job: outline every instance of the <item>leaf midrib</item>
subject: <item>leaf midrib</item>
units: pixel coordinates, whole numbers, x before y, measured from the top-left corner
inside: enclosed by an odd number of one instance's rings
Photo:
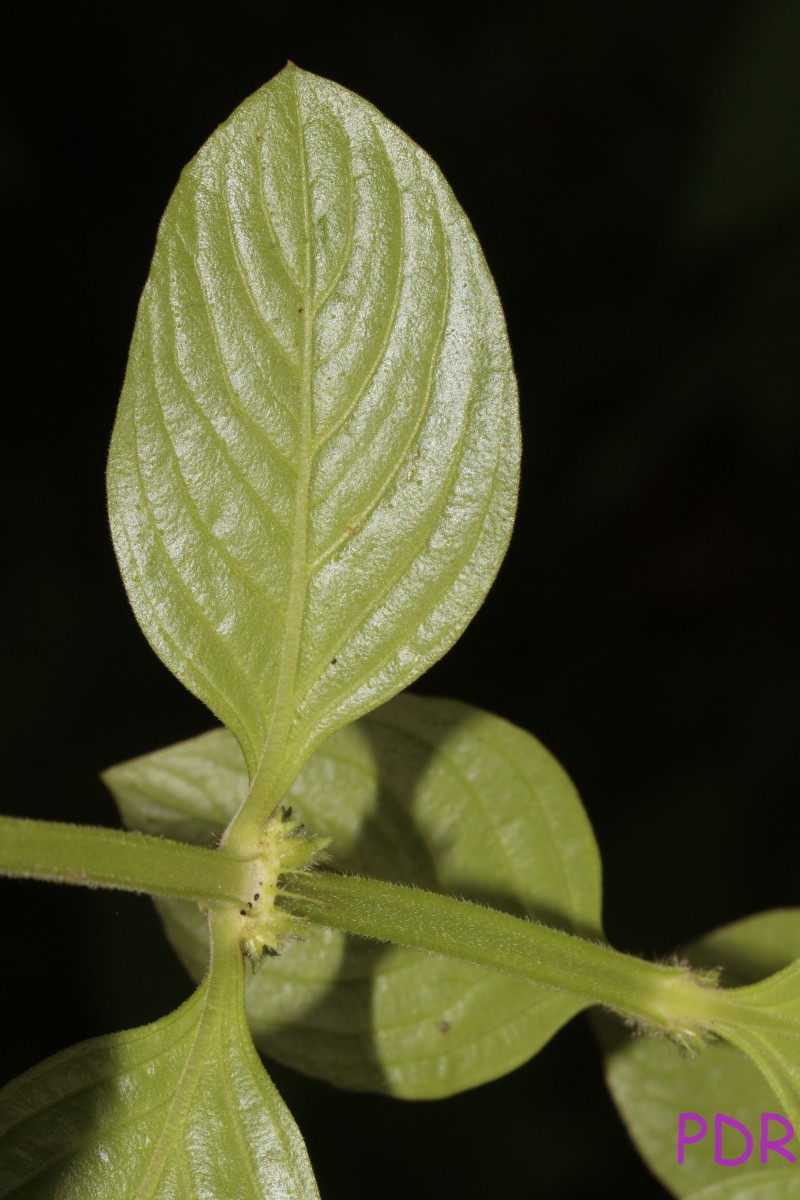
[[[138,1187],[138,1200],[156,1200],[157,1192],[161,1182],[169,1153],[181,1130],[207,1060],[205,1050],[217,1025],[215,1018],[220,1014],[218,1006],[210,1002],[218,984],[219,968],[215,979],[213,954],[209,979],[197,1018],[195,1033],[159,1136]]]
[[[310,449],[312,428],[311,413],[313,399],[314,267],[307,152],[302,112],[295,71],[291,80],[296,112],[303,207],[303,230],[305,254],[305,285],[302,293],[303,341],[299,412],[297,424],[297,475],[293,522],[291,569],[281,650],[271,715],[250,794],[234,825],[238,824],[242,834],[233,841],[240,851],[255,832],[251,822],[251,814],[262,820],[279,799],[282,785],[282,758],[293,716],[301,638],[305,614],[308,579],[307,556],[309,500],[312,460]],[[262,779],[262,769],[265,765],[268,771]]]
[[[298,430],[298,456],[300,464],[296,493],[292,565],[286,622],[272,717],[263,752],[266,759],[282,747],[291,721],[301,635],[305,611],[307,580],[307,531],[311,466],[310,445],[313,377],[312,373],[314,272],[307,156],[302,112],[297,87],[297,73],[292,75],[292,89],[296,107],[303,204],[303,220],[305,251],[305,288],[303,296],[303,349]]]

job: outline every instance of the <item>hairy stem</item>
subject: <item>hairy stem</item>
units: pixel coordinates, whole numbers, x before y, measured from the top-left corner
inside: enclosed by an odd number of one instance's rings
[[[258,891],[265,892],[265,868],[276,886],[282,870],[288,870],[286,889],[278,891],[279,905],[296,916],[349,933],[451,956],[577,995],[689,1044],[714,1032],[716,1024],[739,1019],[733,994],[717,990],[682,966],[661,965],[618,952],[607,945],[466,901],[409,887],[323,871],[305,871],[291,865],[280,851],[275,863],[234,856],[226,846],[212,850],[137,833],[0,816],[0,874],[144,892],[213,904],[246,905],[253,920],[256,916],[247,900]]]
[[[686,1041],[701,1039],[713,1023],[715,990],[680,966],[664,966],[621,953],[609,946],[459,899],[394,884],[319,871],[295,876],[280,901],[298,917],[351,933],[454,957],[578,995]]]
[[[0,874],[67,883],[105,887],[208,902],[228,901],[238,905],[248,898],[254,887],[257,865],[216,851],[143,834],[104,828],[0,816]]]

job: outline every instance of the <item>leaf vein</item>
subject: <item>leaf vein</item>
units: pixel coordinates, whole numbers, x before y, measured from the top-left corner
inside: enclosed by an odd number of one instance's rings
[[[373,122],[373,127],[386,159],[388,171],[394,184],[398,202],[398,240],[397,269],[393,284],[391,309],[384,334],[380,341],[378,349],[361,383],[356,389],[352,398],[331,428],[325,431],[312,449],[312,457],[315,461],[320,452],[332,439],[353,414],[366,393],[384,359],[393,334],[403,288],[405,244],[406,240],[404,215],[401,191],[382,138]],[[374,239],[370,258],[374,255]],[[339,480],[334,481],[334,488]]]
[[[347,232],[342,252],[338,263],[328,284],[314,303],[312,311],[314,316],[318,315],[340,282],[350,257],[353,241],[355,223],[354,218],[353,189],[353,159],[352,148],[348,134],[341,122],[337,122],[341,128],[348,151],[348,164],[346,172],[348,184],[348,201]]]
[[[171,356],[177,375],[177,379],[188,394],[192,413],[197,413],[207,428],[211,437],[226,463],[233,478],[239,482],[254,502],[254,509],[260,518],[266,518],[279,532],[288,543],[289,533],[278,516],[259,493],[234,458],[226,441],[218,431],[213,421],[195,395],[179,361],[174,337]],[[228,411],[238,420],[239,410],[228,406]],[[263,431],[259,430],[258,443],[263,446],[265,442]],[[175,333],[174,317],[170,311],[170,317]],[[273,452],[273,445],[268,443],[268,449]]]
[[[230,398],[237,407],[242,407],[240,397],[231,377],[227,357],[223,351],[218,327],[213,312],[213,306],[207,293],[203,275],[193,254],[186,242],[182,229],[177,227],[177,237],[187,255],[197,282],[199,294],[202,300],[207,322],[215,347],[217,360],[221,365]],[[262,383],[267,394],[287,415],[296,426],[296,416],[291,409],[266,383],[262,375]],[[264,327],[274,340],[275,335],[266,323]],[[280,349],[285,355],[289,354],[279,342]],[[264,437],[263,431],[259,426],[261,437]],[[172,283],[171,279],[170,293],[172,296]],[[296,366],[292,360],[291,364],[295,370]]]
[[[164,441],[167,452],[175,467],[175,478],[187,512],[190,516],[196,529],[212,543],[215,550],[252,597],[264,600],[278,615],[283,623],[284,615],[278,601],[267,592],[261,580],[257,579],[229,549],[225,541],[212,531],[201,515],[197,504],[192,495],[188,482],[183,473],[181,460],[159,399],[152,407],[157,416],[158,424],[164,435]],[[170,560],[175,564],[170,555]]]
[[[279,351],[294,371],[299,371],[301,364],[295,357],[284,345],[275,332],[268,318],[263,311],[254,290],[253,283],[242,259],[240,246],[233,227],[232,216],[226,191],[225,201],[222,206],[224,211],[229,240],[238,274],[253,312],[257,319]]]
[[[487,495],[480,525],[467,553],[471,555],[483,534],[494,492],[494,487],[499,467],[501,446],[498,445],[492,482],[487,491]],[[362,610],[357,622],[353,623],[344,638],[338,639],[321,657],[320,662],[329,661],[337,645],[344,645],[374,609],[374,603]],[[377,603],[397,584],[417,556],[419,538],[414,546],[411,554],[401,569],[388,583],[379,595]],[[323,729],[332,713],[341,702],[341,697],[336,697],[315,723],[317,729]],[[384,654],[371,669],[374,675],[397,651],[398,646],[395,642]],[[463,456],[465,439],[462,431],[461,444],[461,453],[458,459],[449,469],[444,491],[448,488]],[[316,680],[316,678],[306,692],[299,708],[303,707]],[[458,572],[463,571],[468,558],[464,557],[458,564]],[[430,523],[425,532],[425,537],[430,531]]]
[[[134,408],[134,436],[137,444],[134,459],[140,494],[150,516],[149,527],[154,534],[164,560],[187,598],[187,607],[191,609],[210,634],[218,646],[222,648],[234,669],[248,685],[254,696],[258,696],[258,690],[254,681],[231,651],[224,639],[219,638],[215,625],[198,601],[176,566],[166,546],[162,532],[156,520],[149,496],[144,486],[138,450],[138,432],[136,425]],[[197,670],[194,660],[183,654],[184,661]],[[156,618],[161,632],[166,632],[161,618]],[[212,694],[217,694],[217,687],[211,686]],[[202,671],[198,670],[199,676],[207,678]],[[174,642],[172,635],[168,635],[170,640]]]
[[[405,465],[407,457],[431,410],[434,392],[434,378],[440,362],[450,307],[450,276],[448,268],[441,316],[435,343],[432,348],[424,398],[408,435],[397,457],[394,465],[371,500],[355,518],[349,517],[345,528],[315,559],[309,567],[311,577],[353,537],[349,527],[354,524],[359,530],[378,507]],[[349,466],[340,478],[335,481],[319,504],[324,504],[330,494],[348,474]]]
[[[263,215],[274,242],[279,260],[289,281],[297,293],[303,293],[303,283],[297,276],[290,264],[276,230],[272,216],[269,210],[265,189],[265,171],[257,137],[254,146],[256,153],[256,158],[260,176],[258,191]],[[265,117],[265,123],[270,111],[275,107],[271,101]]]

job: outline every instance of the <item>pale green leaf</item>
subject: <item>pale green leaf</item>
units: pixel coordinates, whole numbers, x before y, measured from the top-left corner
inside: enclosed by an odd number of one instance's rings
[[[166,211],[140,306],[109,461],[108,481],[112,533],[127,591],[144,632],[165,663],[237,735],[251,774],[266,754],[277,800],[310,750],[332,731],[398,692],[448,649],[480,605],[506,550],[516,498],[519,446],[515,383],[500,303],[475,235],[440,173],[426,154],[365,101],[334,84],[289,66],[239,107],[186,168]]]
[[[318,1194],[300,1132],[266,1073],[253,1046],[244,1017],[241,956],[236,940],[215,953],[215,966],[190,999],[175,1012],[149,1026],[84,1042],[55,1056],[15,1080],[0,1092],[0,1198],[9,1200],[217,1200],[313,1200]]]
[[[795,961],[768,978],[738,991],[736,998],[738,1010],[718,1021],[717,1026],[722,1036],[747,1054],[770,1085],[781,1104],[781,1111],[790,1119],[795,1129],[800,1129],[800,961]]]
[[[342,870],[458,895],[590,936],[600,936],[600,863],[592,832],[575,790],[558,764],[533,737],[503,720],[460,703],[403,695],[333,736],[302,769],[287,798],[313,832],[330,836],[331,865]],[[294,943],[247,982],[248,1013],[257,1045],[281,1061],[341,1085],[411,1097],[443,1096],[499,1076],[531,1057],[584,1003],[579,999],[454,960],[399,947],[379,946],[310,926],[304,941]],[[113,768],[105,776],[129,826],[212,843],[246,790],[245,765],[229,733],[218,731]],[[208,959],[203,922],[191,904],[158,904],[172,942],[193,975],[200,976]]]
[[[763,1168],[758,1173],[752,1172],[746,1176],[731,1178],[727,1175],[727,1169],[719,1167],[719,1173],[726,1169],[726,1176],[721,1182],[691,1193],[687,1200],[800,1200],[800,1174]]]
[[[723,1174],[734,1179],[752,1172],[758,1161],[757,1133],[762,1112],[781,1112],[799,1128],[764,1076],[742,1050],[720,1040],[697,1056],[689,1057],[668,1040],[632,1039],[608,1020],[596,1018],[607,1047],[606,1072],[611,1093],[639,1152],[653,1171],[676,1196],[687,1196],[705,1185],[715,1184]],[[722,981],[731,986],[748,984],[781,970],[800,957],[800,908],[758,914],[725,927],[693,943],[684,951],[690,962],[701,967],[724,967]],[[723,1167],[714,1162],[713,1131],[714,1114],[720,1112],[738,1120],[756,1134],[754,1157],[740,1167]],[[703,1141],[687,1148],[684,1166],[677,1164],[677,1125],[680,1112],[699,1113],[710,1130]],[[740,1134],[727,1130],[723,1142],[723,1155],[732,1158],[744,1152]],[[798,1062],[797,1047],[788,1049],[781,1065],[785,1071]],[[780,1172],[793,1165],[773,1152],[768,1162]],[[789,1148],[800,1159],[800,1148],[794,1141]],[[773,979],[758,986],[773,988]],[[797,1008],[798,988],[793,988]]]

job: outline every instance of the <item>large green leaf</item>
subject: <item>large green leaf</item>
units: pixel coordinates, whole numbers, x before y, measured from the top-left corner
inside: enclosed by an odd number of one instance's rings
[[[753,1158],[739,1167],[724,1167],[715,1163],[712,1135],[715,1113],[723,1113],[746,1125],[752,1132],[759,1131],[762,1112],[789,1114],[762,1072],[741,1049],[720,1040],[695,1057],[688,1057],[668,1040],[630,1039],[605,1019],[597,1018],[607,1050],[606,1071],[609,1088],[639,1152],[653,1171],[676,1196],[688,1196],[701,1187],[718,1183],[721,1177],[746,1177],[758,1163],[757,1143]],[[723,983],[743,986],[782,970],[800,957],[800,908],[759,914],[725,927],[693,943],[685,952],[689,961],[700,967],[723,967]],[[687,1148],[684,1166],[677,1164],[676,1146],[678,1113],[698,1113],[706,1122],[709,1132],[703,1141]],[[723,1156],[732,1158],[743,1152],[741,1136],[733,1129],[723,1139]],[[790,1071],[800,1060],[796,1046],[787,1048],[778,1069]],[[768,1161],[780,1173],[792,1164],[773,1153]],[[783,986],[789,985],[797,1008],[800,989],[792,980],[779,976]],[[758,986],[767,989],[766,1004],[776,983],[773,978]],[[740,1030],[732,1036],[741,1038],[761,1036]],[[800,1158],[797,1142],[789,1148]]]
[[[404,695],[333,736],[307,763],[288,794],[295,811],[316,833],[331,836],[331,864],[343,870],[459,895],[591,936],[600,936],[600,864],[592,832],[575,790],[558,764],[533,737],[502,720],[459,703]],[[343,1086],[382,1091],[409,1098],[443,1096],[499,1076],[531,1057],[569,1018],[585,1006],[582,1000],[464,963],[399,947],[379,946],[310,926],[303,942],[295,942],[247,983],[248,1014],[257,1045],[278,1059]],[[128,826],[212,844],[247,789],[245,766],[231,735],[221,730],[110,769],[105,775]],[[195,978],[206,968],[207,948],[202,917],[189,903],[158,903],[173,944]]]
[[[311,1200],[318,1195],[303,1142],[292,1118],[264,1070],[251,1041],[244,1015],[241,956],[236,940],[216,950],[213,969],[191,998],[175,1012],[149,1026],[81,1043],[35,1067],[0,1091],[0,1196],[5,1200],[215,1200]]]
[[[278,799],[313,745],[412,681],[453,643],[481,603],[506,549],[516,500],[519,448],[516,390],[500,303],[474,233],[437,168],[425,154],[369,104],[340,87],[290,66],[240,106],[187,167],[165,213],[140,307],[109,461],[108,484],[113,537],[128,594],[146,636],[167,665],[237,735],[251,773],[266,754]]]

